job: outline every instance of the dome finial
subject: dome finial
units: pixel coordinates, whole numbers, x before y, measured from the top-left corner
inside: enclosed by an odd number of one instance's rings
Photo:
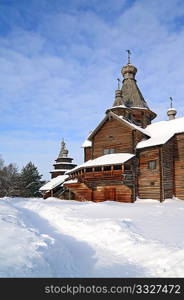
[[[128,64],[131,64],[130,59],[131,51],[130,50],[126,50],[128,54]]]
[[[120,90],[120,80],[121,79],[117,78],[118,84],[118,90]]]
[[[130,50],[126,50],[128,54],[128,63],[124,66],[123,67],[121,71],[122,75],[123,75],[124,79],[135,79],[135,76],[137,72],[137,68],[133,65],[131,64],[130,59],[130,55],[132,54]]]
[[[170,98],[170,107],[167,112],[167,114],[169,118],[169,120],[171,120],[175,119],[176,114],[177,112],[175,108],[173,108],[173,98],[172,97],[168,97]]]

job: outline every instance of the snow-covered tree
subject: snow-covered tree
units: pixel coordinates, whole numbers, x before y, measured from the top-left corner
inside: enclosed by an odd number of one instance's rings
[[[40,196],[39,189],[43,184],[45,182],[41,181],[42,176],[43,175],[39,174],[37,167],[31,162],[29,162],[26,166],[22,168],[20,175],[20,180],[19,184],[20,190],[20,196],[25,197],[33,197]]]

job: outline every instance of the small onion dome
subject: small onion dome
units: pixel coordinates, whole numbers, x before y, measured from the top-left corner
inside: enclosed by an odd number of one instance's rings
[[[168,108],[167,114],[169,118],[169,120],[171,120],[175,119],[176,114],[177,112],[175,108],[170,108],[169,110]]]
[[[129,74],[133,75],[128,77],[133,77],[134,79],[136,72],[137,74],[137,69],[134,65],[130,64],[125,65],[122,69],[121,72],[124,78],[128,76],[125,75],[127,74],[131,75]]]

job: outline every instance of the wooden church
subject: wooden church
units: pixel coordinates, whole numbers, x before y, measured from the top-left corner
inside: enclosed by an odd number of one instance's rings
[[[122,86],[118,82],[118,88],[115,92],[115,99],[112,107],[106,111],[103,119],[89,135],[83,145],[84,151],[84,163],[73,168],[65,173],[66,178],[60,185],[60,190],[64,189],[70,191],[69,195],[73,195],[72,198],[79,201],[92,201],[96,202],[110,200],[124,202],[135,202],[137,197],[144,199],[154,199],[162,201],[167,198],[177,197],[184,200],[184,118],[175,118],[176,110],[171,106],[167,113],[168,117],[168,121],[152,122],[156,118],[156,113],[151,110],[138,87],[135,77],[138,69],[130,63],[130,53],[129,51],[128,62],[121,71],[123,77]]]

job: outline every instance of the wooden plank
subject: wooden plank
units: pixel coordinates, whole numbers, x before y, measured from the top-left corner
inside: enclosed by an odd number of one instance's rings
[[[138,175],[137,173],[138,179],[138,194],[139,198],[146,199],[148,198],[160,200],[160,178],[159,157],[159,151],[158,147],[154,147],[152,148],[141,149],[139,152],[139,160]],[[156,160],[156,169],[152,170],[148,169],[148,162],[151,160]]]
[[[98,157],[104,155],[104,149],[115,149],[116,154],[117,153],[134,153],[135,145],[137,143],[141,140],[144,135],[141,133],[137,133],[136,138],[137,139],[133,140],[132,135],[132,129],[127,126],[126,124],[122,124],[116,120],[115,119],[111,119],[106,121],[93,138],[92,141],[92,157],[93,159]]]
[[[175,196],[183,200],[184,200],[184,135],[182,132],[181,134],[177,134],[175,137],[174,148],[174,167],[175,173],[174,171],[175,183]]]

